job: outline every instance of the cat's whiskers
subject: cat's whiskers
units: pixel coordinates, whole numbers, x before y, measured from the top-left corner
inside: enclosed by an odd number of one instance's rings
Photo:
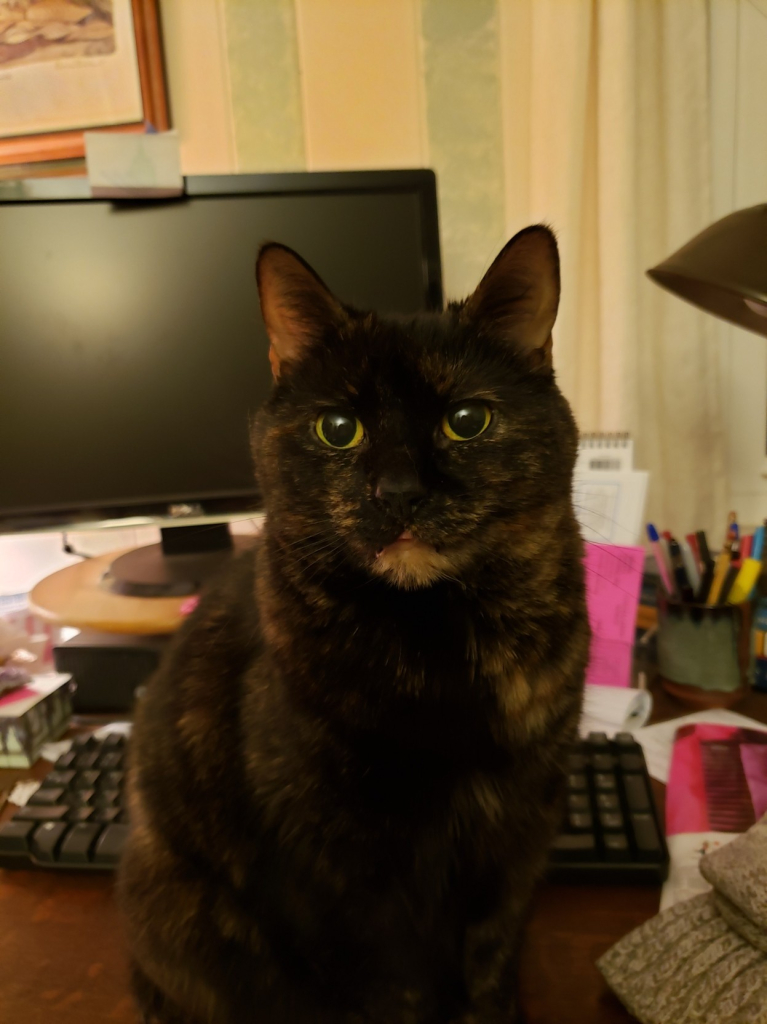
[[[606,522],[616,526],[622,529],[626,529],[625,524],[618,520],[604,513],[592,509],[573,501],[572,506],[574,510],[584,512],[598,517]],[[594,526],[590,526],[606,544],[611,544],[608,534],[604,533]],[[616,551],[613,556],[628,566],[631,564],[626,560],[621,559]]]
[[[343,546],[341,540],[329,544],[325,547],[313,553],[315,556],[309,563],[302,566],[303,574],[303,579],[308,583],[313,583],[330,557],[341,551]],[[314,572],[310,571],[314,568]]]
[[[338,538],[318,533],[285,542],[280,538],[276,538],[276,541],[283,553],[300,557],[306,554],[310,555],[325,546],[335,544]]]

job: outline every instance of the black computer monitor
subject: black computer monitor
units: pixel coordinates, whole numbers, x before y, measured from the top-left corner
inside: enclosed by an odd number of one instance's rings
[[[442,306],[435,178],[430,170],[189,177],[179,199],[106,201],[89,198],[84,181],[15,184],[12,197],[0,191],[0,530],[13,531],[140,515],[166,516],[179,507],[212,516],[260,507],[248,446],[248,420],[267,395],[271,379],[254,275],[257,248],[265,240],[281,241],[301,253],[340,298],[363,308],[405,314]]]

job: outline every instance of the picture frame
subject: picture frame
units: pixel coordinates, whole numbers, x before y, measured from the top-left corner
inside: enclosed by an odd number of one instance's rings
[[[0,26],[7,26],[0,34],[0,109],[14,111],[17,130],[3,134],[9,125],[0,120],[0,166],[83,160],[85,154],[84,131],[136,132],[168,130],[169,122],[158,0],[0,0]],[[9,39],[27,43],[15,50],[2,44]],[[4,12],[18,18],[14,25],[2,20]],[[66,106],[67,96],[77,100],[69,111]],[[17,131],[19,123],[32,130]],[[51,121],[58,122],[55,130],[49,130]],[[65,35],[67,24],[76,26]],[[73,124],[60,125],[68,117]]]

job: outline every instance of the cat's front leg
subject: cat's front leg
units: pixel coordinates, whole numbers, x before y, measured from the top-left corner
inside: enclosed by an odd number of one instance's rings
[[[530,897],[527,893],[524,897],[510,897],[494,915],[468,929],[465,940],[464,967],[466,986],[470,1000],[470,1008],[452,1024],[523,1024],[523,1017],[519,1001],[519,962]]]
[[[471,1010],[452,1020],[449,1024],[525,1024],[525,1020],[518,1006],[514,1006],[505,1010],[491,1009]]]

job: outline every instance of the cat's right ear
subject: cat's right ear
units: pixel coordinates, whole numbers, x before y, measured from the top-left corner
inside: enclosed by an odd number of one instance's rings
[[[311,346],[320,342],[330,328],[339,328],[346,320],[346,314],[341,304],[332,294],[313,269],[292,250],[277,243],[267,243],[260,249],[256,265],[256,276],[262,313],[270,343],[269,357],[274,378],[278,379],[284,366],[300,360]]]

